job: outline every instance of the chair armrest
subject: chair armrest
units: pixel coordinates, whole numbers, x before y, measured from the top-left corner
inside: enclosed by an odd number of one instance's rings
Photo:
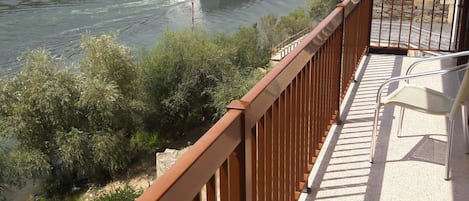
[[[456,58],[464,56],[469,56],[469,51],[463,51],[459,52],[443,55],[427,58],[420,59],[412,63],[409,67],[406,72],[406,76],[407,75],[411,74],[412,70],[419,64],[430,61],[447,59],[452,58]]]
[[[390,84],[396,82],[404,81],[408,81],[410,79],[419,78],[437,75],[447,74],[447,73],[460,71],[467,70],[469,66],[467,63],[459,65],[450,67],[444,69],[429,71],[413,74],[399,76],[393,77],[383,82],[378,89],[376,100],[376,104],[381,104],[381,96],[385,87]],[[469,51],[468,50],[467,55],[469,55]]]

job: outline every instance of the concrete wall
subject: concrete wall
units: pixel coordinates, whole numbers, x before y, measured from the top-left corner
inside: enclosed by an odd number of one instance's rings
[[[166,172],[177,160],[178,159],[190,148],[188,147],[181,150],[170,149],[166,149],[165,152],[157,153],[156,154],[156,178],[158,178]]]

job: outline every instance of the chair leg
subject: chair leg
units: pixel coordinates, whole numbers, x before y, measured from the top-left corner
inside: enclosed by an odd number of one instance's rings
[[[402,136],[402,132],[403,120],[405,108],[403,107],[401,107],[400,110],[400,115],[398,125],[398,137],[401,137]]]
[[[469,154],[469,145],[468,140],[469,136],[468,131],[468,123],[466,109],[466,107],[463,103],[461,106],[462,122],[462,126],[464,138],[465,146],[466,144],[465,153],[468,154]]]
[[[370,163],[373,163],[375,151],[376,142],[377,134],[378,119],[379,115],[380,107],[379,103],[376,107],[374,117],[372,133],[371,145],[370,146]]]
[[[452,153],[453,134],[454,126],[454,121],[455,120],[451,119],[448,121],[450,122],[448,135],[447,142],[447,152],[445,164],[445,180],[450,180],[450,164]]]

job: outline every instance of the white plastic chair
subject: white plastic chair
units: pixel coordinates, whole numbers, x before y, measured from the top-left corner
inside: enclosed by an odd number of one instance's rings
[[[469,97],[469,75],[468,71],[469,63],[448,67],[442,68],[444,69],[412,74],[412,70],[419,64],[429,61],[449,59],[456,58],[469,55],[469,51],[464,51],[445,55],[422,59],[416,61],[410,65],[405,75],[391,78],[384,82],[380,87],[377,94],[371,145],[370,152],[370,162],[373,162],[374,158],[377,135],[377,127],[380,108],[386,105],[401,106],[398,128],[398,136],[401,136],[404,111],[406,108],[430,114],[439,115],[444,115],[448,117],[450,125],[448,130],[447,150],[445,164],[446,171],[445,180],[450,180],[450,161],[452,153],[453,130],[454,124],[454,118],[460,107],[461,108],[464,137],[466,144],[466,152],[468,143],[467,117],[464,103]],[[455,98],[450,97],[438,91],[420,86],[413,85],[409,83],[410,79],[444,74],[459,71],[465,71],[464,76],[461,82],[460,87]],[[392,83],[403,81],[405,82],[394,91],[390,93],[386,97],[382,98],[382,94],[385,87]]]

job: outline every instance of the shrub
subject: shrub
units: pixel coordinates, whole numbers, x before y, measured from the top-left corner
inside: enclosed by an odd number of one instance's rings
[[[136,189],[127,184],[122,188],[120,187],[110,192],[107,192],[97,197],[94,201],[130,201],[134,200],[139,197],[138,196],[142,194],[143,191],[140,189]]]
[[[202,124],[213,115],[213,110],[208,103],[210,102],[210,96],[205,92],[214,87],[217,79],[221,76],[221,70],[232,64],[227,56],[228,52],[211,41],[207,35],[203,30],[196,29],[192,30],[189,29],[182,32],[166,32],[163,38],[151,52],[147,52],[143,54],[139,61],[139,73],[144,94],[145,101],[149,107],[149,111],[146,116],[145,123],[149,130],[156,130],[161,134],[168,134],[168,138],[177,139],[186,132]]]
[[[0,162],[0,191],[4,189],[5,183],[11,183],[8,178],[14,175],[15,180],[43,178],[47,176],[54,177],[60,181],[49,181],[51,191],[63,192],[66,188],[76,184],[80,178],[88,178],[93,181],[97,177],[101,178],[105,175],[112,176],[125,169],[130,161],[129,148],[130,135],[137,125],[134,117],[138,114],[138,105],[133,96],[135,91],[133,84],[135,77],[135,69],[130,60],[130,54],[126,48],[116,43],[113,37],[102,36],[95,38],[91,37],[85,38],[82,45],[84,58],[81,62],[82,73],[72,69],[64,67],[64,62],[45,50],[37,50],[26,52],[19,59],[24,69],[19,73],[0,82],[0,101],[2,105],[0,109],[0,138],[16,142],[14,147],[9,150],[8,157],[10,163]]]
[[[307,9],[309,12],[310,17],[315,21],[318,22],[320,21],[332,11],[337,3],[341,2],[341,0],[309,0],[308,2]]]
[[[142,130],[139,130],[132,136],[130,141],[132,149],[138,153],[145,153],[149,154],[153,153],[160,148],[160,147],[163,143],[163,139],[160,138],[158,132],[150,132]]]
[[[128,139],[124,137],[121,133],[101,132],[97,132],[92,136],[91,143],[91,149],[93,153],[93,163],[97,165],[113,176],[119,172],[127,167],[130,161],[129,150]]]

